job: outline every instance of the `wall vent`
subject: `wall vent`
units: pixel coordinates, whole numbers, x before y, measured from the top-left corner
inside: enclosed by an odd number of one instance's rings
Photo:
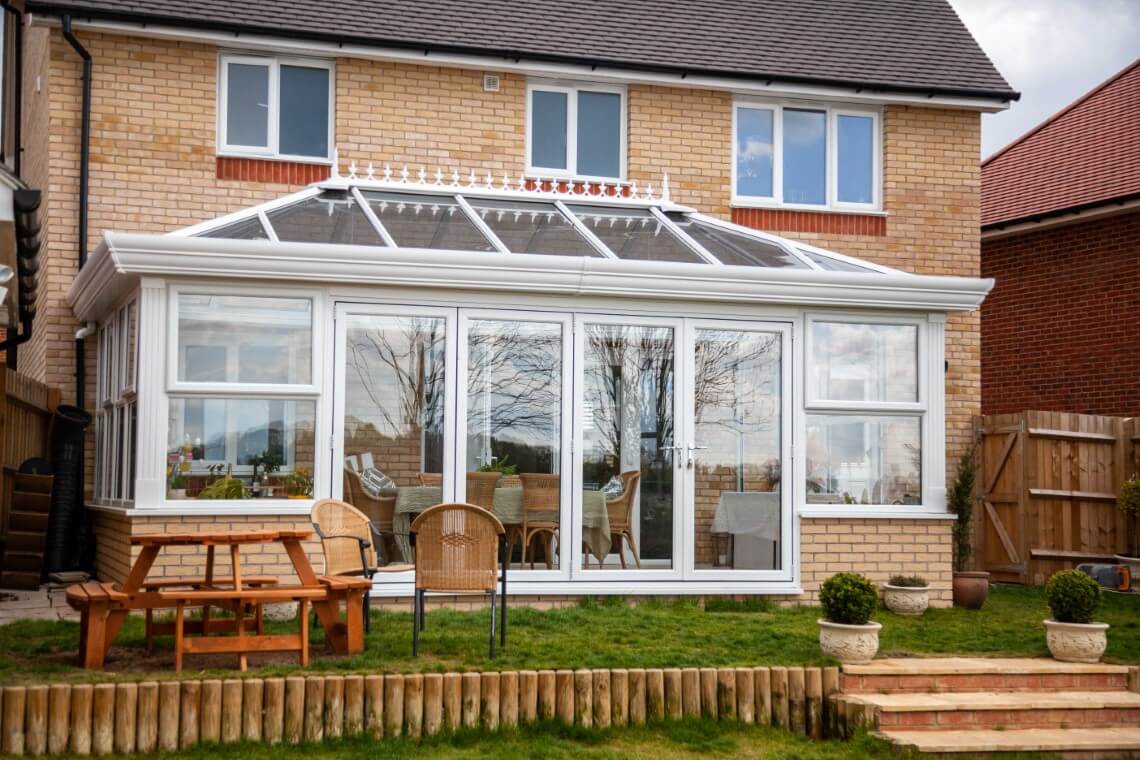
[[[485,92],[500,92],[500,77],[496,74],[483,74],[483,88]]]

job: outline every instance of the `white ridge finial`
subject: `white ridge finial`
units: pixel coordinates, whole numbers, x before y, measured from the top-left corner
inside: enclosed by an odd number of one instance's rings
[[[435,186],[441,186],[442,184],[443,174],[442,169],[437,167],[435,175]]]
[[[348,167],[348,179],[357,179],[357,169],[355,159],[353,159],[350,163]]]
[[[477,182],[477,177],[476,173],[473,168],[470,172],[468,182],[468,187],[474,188]]]
[[[459,187],[460,181],[460,173],[457,168],[453,170],[451,182],[451,187]]]
[[[400,182],[407,185],[409,176],[409,169],[405,163],[400,173]]]
[[[384,170],[383,178],[385,182],[391,182],[392,174],[392,170],[389,163],[388,165],[386,162]]]
[[[667,172],[663,175],[663,179],[661,193],[661,197],[662,201],[668,202],[672,199],[670,197],[669,176]]]
[[[334,147],[332,164],[330,168],[330,179],[337,179],[339,176],[339,152],[337,148]]]
[[[375,175],[374,166],[371,160],[368,164],[367,173],[366,177],[368,181],[375,181]]]

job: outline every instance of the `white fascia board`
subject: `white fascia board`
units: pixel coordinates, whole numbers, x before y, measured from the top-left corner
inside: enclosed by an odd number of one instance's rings
[[[758,76],[752,80],[695,73],[668,73],[582,64],[561,63],[515,57],[435,52],[430,47],[413,49],[368,45],[338,44],[249,33],[238,33],[191,29],[174,26],[76,19],[74,28],[118,34],[213,44],[222,48],[309,57],[353,58],[518,73],[534,77],[619,84],[637,84],[728,91],[743,95],[822,100],[835,103],[906,104],[994,113],[1008,109],[1011,102],[995,98],[949,96],[934,94],[910,94],[875,90],[853,85],[849,87],[788,83]],[[33,23],[53,25],[58,23],[54,18],[40,15],[33,18]]]
[[[99,307],[111,299],[95,290],[119,290],[130,286],[118,282],[143,276],[412,287],[714,302],[895,309],[942,312],[976,310],[994,283],[990,279],[902,274],[836,272],[753,267],[715,267],[710,265],[536,255],[219,239],[146,234],[108,233],[67,295],[79,319],[99,319]]]
[[[66,295],[66,299],[76,317],[82,322],[101,320],[130,291],[137,287],[139,276],[124,271],[120,268],[107,243],[110,233],[105,232],[104,237],[74,279]]]

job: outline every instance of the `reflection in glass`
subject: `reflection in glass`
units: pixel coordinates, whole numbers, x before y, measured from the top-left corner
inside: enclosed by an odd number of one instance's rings
[[[561,92],[534,90],[532,94],[531,131],[531,164],[535,167],[563,170],[567,168],[567,132],[568,94]]]
[[[619,259],[705,263],[702,259],[662,224],[649,210],[577,205],[568,207]]]
[[[268,218],[279,240],[293,242],[347,244],[382,246],[384,242],[358,206],[352,195],[344,191],[325,191],[319,196],[267,213]]]
[[[861,266],[841,259],[823,255],[812,250],[800,247],[798,250],[825,271],[841,271],[861,273],[871,273],[877,271],[869,267]]]
[[[312,300],[307,298],[233,296],[181,293],[178,297],[178,380],[185,382],[216,382],[308,385],[311,381],[312,369]]]
[[[472,319],[468,330],[467,413],[467,490],[479,489],[487,474],[497,473],[502,477],[486,488],[495,487],[490,506],[507,528],[512,547],[519,545],[519,559],[531,565],[540,560],[549,568],[558,568],[561,545],[560,482],[562,391],[562,325],[558,323]]]
[[[268,147],[269,89],[269,66],[260,64],[227,63],[226,143],[231,146]]]
[[[783,202],[795,204],[826,204],[826,113],[822,111],[785,109],[783,113]]]
[[[807,502],[812,503],[898,505],[912,505],[921,503],[921,453],[920,418],[915,416],[825,415],[807,416]]]
[[[794,268],[807,269],[806,265],[776,243],[698,220],[687,214],[668,212],[669,218],[706,250],[725,265]]]
[[[255,216],[245,219],[214,229],[199,234],[198,237],[254,240],[268,240],[269,238],[262,225],[259,218]]]
[[[672,328],[634,325],[586,324],[584,333],[583,400],[582,510],[585,568],[598,567],[612,551],[618,558],[606,561],[604,566],[671,568],[673,558],[674,406],[674,336]]]
[[[375,191],[363,193],[373,211],[399,247],[475,251],[494,251],[494,247],[478,230],[452,195],[426,195]]]
[[[812,324],[812,354],[809,363],[813,371],[817,400],[869,402],[917,402],[918,330],[917,325],[897,324],[868,324],[817,321]]]
[[[328,69],[293,65],[282,65],[279,71],[280,83],[279,122],[280,126],[278,151],[282,154],[303,156],[326,157],[329,151],[329,87],[330,73]]]
[[[695,503],[695,562],[697,568],[772,570],[781,568],[781,426],[782,406],[780,334],[728,329],[698,329],[695,340],[695,449],[694,453]]]
[[[507,247],[511,252],[553,255],[596,257],[602,256],[553,204],[521,201],[471,198],[470,202],[475,211]]]
[[[738,108],[736,112],[737,121],[736,128],[736,194],[742,196],[773,198],[773,179],[774,111],[769,109]]]
[[[869,116],[839,115],[836,122],[837,138],[837,197],[840,202],[869,204],[873,202],[874,120]]]
[[[620,159],[621,127],[621,95],[613,93],[580,91],[577,100],[577,164],[576,173],[581,176],[617,177],[621,174]]]

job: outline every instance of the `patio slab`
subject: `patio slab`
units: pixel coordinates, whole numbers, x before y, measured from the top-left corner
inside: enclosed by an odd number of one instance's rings
[[[897,745],[928,753],[1003,752],[1123,752],[1140,750],[1140,727],[1107,727],[1083,729],[957,730],[892,730],[873,732],[877,736]]]

